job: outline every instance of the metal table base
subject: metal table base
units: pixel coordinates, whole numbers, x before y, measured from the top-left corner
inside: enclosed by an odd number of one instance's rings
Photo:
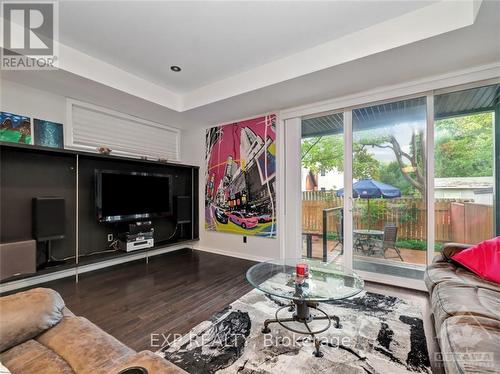
[[[269,323],[277,323],[286,329],[295,333],[305,335],[311,335],[315,346],[314,357],[323,357],[323,354],[320,350],[321,343],[319,339],[316,338],[316,335],[326,331],[330,328],[333,320],[335,323],[335,328],[341,328],[340,320],[338,316],[333,315],[329,315],[317,306],[320,305],[316,302],[294,300],[290,305],[281,307],[277,309],[274,319],[266,319],[264,322],[264,326],[262,329],[262,333],[270,333]],[[328,322],[327,327],[313,331],[308,324],[314,320],[327,320]],[[284,324],[286,322],[294,322],[303,323],[306,327],[307,330],[298,330],[290,327]],[[291,317],[285,318],[280,318],[279,314],[283,309],[288,309],[288,311],[293,313]],[[312,308],[323,315],[315,316],[310,313]]]

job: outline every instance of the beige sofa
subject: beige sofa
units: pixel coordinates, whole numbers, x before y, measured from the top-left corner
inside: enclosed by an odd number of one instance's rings
[[[490,373],[500,373],[500,285],[483,280],[465,268],[457,265],[450,261],[452,255],[470,246],[464,244],[450,243],[445,245],[441,255],[437,256],[426,271],[425,282],[431,296],[431,304],[436,332],[442,354],[436,360],[441,362],[447,374]]]
[[[0,361],[13,374],[64,374],[68,373],[117,374],[126,368],[137,367],[145,368],[149,374],[163,373],[167,374],[186,373],[180,368],[149,351],[144,351],[137,353],[84,318],[73,315],[66,307],[60,295],[53,290],[42,287],[0,298]]]

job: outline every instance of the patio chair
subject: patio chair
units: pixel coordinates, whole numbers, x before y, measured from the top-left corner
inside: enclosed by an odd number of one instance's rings
[[[397,239],[397,233],[398,229],[396,225],[392,223],[389,223],[384,226],[384,232],[382,240],[375,239],[371,241],[370,251],[373,253],[378,251],[382,252],[384,258],[388,258],[386,255],[386,251],[391,248],[394,249],[398,256],[401,261],[404,262],[401,253],[399,249],[396,245]]]

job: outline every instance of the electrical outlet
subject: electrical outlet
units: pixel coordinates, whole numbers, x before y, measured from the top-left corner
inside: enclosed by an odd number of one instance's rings
[[[243,243],[247,243],[247,236],[243,236]]]
[[[108,234],[107,236],[107,240],[108,242],[112,242],[113,240],[113,234]]]

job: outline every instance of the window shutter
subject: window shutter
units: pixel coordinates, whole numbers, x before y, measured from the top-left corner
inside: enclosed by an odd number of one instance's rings
[[[68,100],[67,107],[68,122],[65,133],[65,138],[67,147],[94,151],[101,146],[111,148],[113,154],[118,154],[138,157],[145,156],[152,158],[160,158],[175,161],[180,159],[179,150],[180,130],[145,120],[105,108],[73,100]]]

